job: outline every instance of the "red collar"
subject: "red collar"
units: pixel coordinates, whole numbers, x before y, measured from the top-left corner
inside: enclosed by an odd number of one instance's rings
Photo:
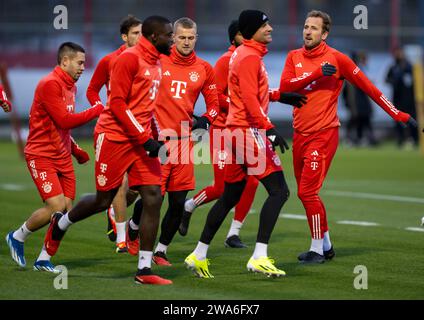
[[[124,44],[122,45],[118,48],[118,50],[119,54],[126,50],[127,48],[128,47]]]
[[[59,66],[56,66],[53,71],[53,73],[57,75],[65,84],[67,88],[67,89],[71,89],[74,86],[76,81],[66,72]]]
[[[321,41],[321,42],[318,46],[314,48],[309,50],[304,46],[303,45],[302,51],[304,56],[310,58],[314,58],[322,55],[326,53],[329,47],[328,46],[325,41]]]
[[[151,64],[156,64],[158,59],[159,59],[160,54],[159,52],[153,44],[145,38],[146,37],[141,36],[138,43],[137,42],[137,47],[143,54],[143,58],[148,62]]]
[[[193,51],[187,56],[180,54],[174,45],[173,47],[172,45],[171,51],[170,58],[173,63],[181,65],[191,65],[195,63],[197,58],[195,52]]]
[[[260,55],[262,57],[266,55],[268,51],[267,46],[266,44],[260,43],[252,39],[244,39],[243,42],[244,45],[248,47],[254,48]]]

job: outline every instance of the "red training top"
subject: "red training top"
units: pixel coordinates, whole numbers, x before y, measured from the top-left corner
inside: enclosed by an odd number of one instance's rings
[[[190,134],[188,127],[182,133],[181,122],[186,121],[191,129],[194,106],[201,92],[204,97],[207,111],[203,114],[212,124],[218,115],[219,108],[218,95],[215,82],[215,74],[211,65],[207,62],[196,56],[194,50],[189,56],[184,56],[179,53],[175,47],[172,47],[170,56],[161,55],[162,76],[154,113],[156,122],[159,128],[160,136],[173,136],[184,137]]]
[[[105,132],[109,140],[122,142],[129,141],[139,144],[143,144],[152,136],[150,123],[152,119],[154,103],[161,79],[159,59],[160,54],[156,48],[146,38],[141,37],[138,43],[133,47],[127,49],[121,54],[117,58],[112,69],[110,81],[110,94],[108,103],[102,115],[102,122],[98,124],[97,131],[100,133]]]
[[[391,102],[378,90],[353,61],[348,57],[340,52],[332,48],[322,41],[320,45],[311,50],[306,50],[305,47],[295,50],[289,52],[286,61],[282,74],[280,84],[280,92],[294,91],[303,94],[307,96],[307,103],[300,108],[293,108],[293,127],[299,134],[308,135],[318,131],[333,127],[341,126],[337,114],[337,107],[338,97],[342,88],[344,79],[359,87],[395,120],[405,122],[409,120],[409,114],[404,113],[395,108]],[[324,76],[322,72],[322,66],[327,63],[332,64],[337,68],[337,72],[331,76]]]
[[[243,40],[243,44],[234,51],[229,64],[228,88],[230,100],[230,105],[226,125],[230,127],[232,126],[241,127],[252,127],[260,129],[269,129],[274,127],[267,116],[269,101],[269,95],[268,76],[262,58],[267,52],[266,45],[252,40]]]
[[[103,109],[103,105],[98,105],[75,115],[75,95],[76,91],[75,80],[57,65],[54,70],[40,81],[37,86],[35,91],[33,103],[31,107],[29,119],[29,134],[24,151],[26,155],[33,155],[41,157],[46,157],[54,159],[62,159],[70,156],[71,152],[71,146],[70,129],[80,126],[99,116]]]

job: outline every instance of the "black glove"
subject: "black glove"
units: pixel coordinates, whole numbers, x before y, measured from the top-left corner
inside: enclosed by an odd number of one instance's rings
[[[201,117],[193,116],[196,120],[194,124],[193,125],[192,130],[201,129],[208,130],[210,125],[209,119],[203,116]]]
[[[280,95],[280,97],[278,101],[281,103],[292,105],[299,108],[307,102],[307,97],[304,95],[293,92],[281,92]]]
[[[417,128],[418,126],[417,121],[412,117],[411,116],[407,122],[407,125],[412,126],[410,127]]]
[[[337,69],[334,65],[328,64],[326,64],[322,66],[322,72],[324,76],[331,76],[336,73]]]
[[[143,147],[147,152],[148,156],[153,158],[158,157],[160,148],[161,148],[164,143],[161,141],[157,141],[151,138],[150,139],[146,141],[143,145]]]
[[[266,131],[266,135],[268,139],[272,144],[273,148],[274,151],[275,149],[275,147],[280,146],[280,149],[283,154],[286,151],[284,150],[289,150],[289,147],[287,143],[284,139],[275,129],[276,128],[271,128]]]
[[[409,126],[415,129],[419,128],[418,127],[417,121],[411,116],[410,116],[407,122],[403,123],[405,122],[401,122],[399,123],[403,126],[401,127],[407,128]],[[424,128],[423,131],[424,133]]]

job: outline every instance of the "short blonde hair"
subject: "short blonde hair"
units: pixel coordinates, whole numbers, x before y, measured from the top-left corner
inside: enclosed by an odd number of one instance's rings
[[[191,19],[187,17],[182,17],[174,22],[173,28],[174,30],[174,34],[176,31],[178,26],[182,26],[181,27],[186,29],[190,29],[194,28],[196,31],[197,33],[197,24]]]

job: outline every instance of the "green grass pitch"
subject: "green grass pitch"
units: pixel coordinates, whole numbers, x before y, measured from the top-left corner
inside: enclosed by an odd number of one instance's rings
[[[42,204],[25,164],[18,156],[16,147],[10,143],[0,141],[0,299],[221,299],[225,300],[266,299],[424,299],[424,232],[419,231],[421,220],[424,215],[424,171],[423,158],[418,151],[402,151],[389,144],[376,149],[355,149],[339,148],[321,193],[327,209],[331,237],[336,251],[335,260],[321,265],[305,266],[297,264],[297,255],[310,247],[310,236],[306,220],[292,219],[282,216],[278,221],[269,244],[269,255],[276,260],[276,265],[286,271],[287,277],[276,279],[246,272],[246,264],[254,248],[260,208],[266,196],[264,188],[260,186],[256,195],[252,213],[248,215],[241,233],[242,240],[250,247],[242,250],[225,248],[223,244],[233,214],[230,213],[211,245],[208,256],[211,260],[210,270],[215,279],[198,279],[184,267],[183,260],[194,248],[199,238],[210,204],[199,208],[192,218],[189,233],[186,237],[176,235],[168,251],[168,256],[173,264],[170,268],[153,266],[155,272],[174,281],[174,285],[163,287],[135,285],[133,279],[137,265],[137,257],[114,253],[114,244],[106,238],[106,214],[100,213],[71,227],[53,261],[68,268],[68,290],[58,290],[53,287],[55,275],[32,270],[32,265],[40,251],[46,227],[29,237],[25,246],[27,269],[20,269],[12,260],[4,238],[7,232],[20,226],[30,214]],[[77,202],[80,194],[95,192],[92,142],[87,141],[81,144],[90,152],[91,160],[85,167],[75,164],[77,179]],[[292,195],[280,213],[304,215],[302,204],[297,197],[290,152],[280,156]],[[212,168],[208,165],[197,165],[196,170],[197,191],[212,181]],[[368,274],[368,288],[360,290],[354,288],[355,277],[354,268],[359,265],[366,266]],[[339,221],[364,221],[379,224],[375,226],[340,224]],[[407,231],[407,227],[415,227],[418,231]],[[161,210],[163,214],[167,206],[166,200]]]

